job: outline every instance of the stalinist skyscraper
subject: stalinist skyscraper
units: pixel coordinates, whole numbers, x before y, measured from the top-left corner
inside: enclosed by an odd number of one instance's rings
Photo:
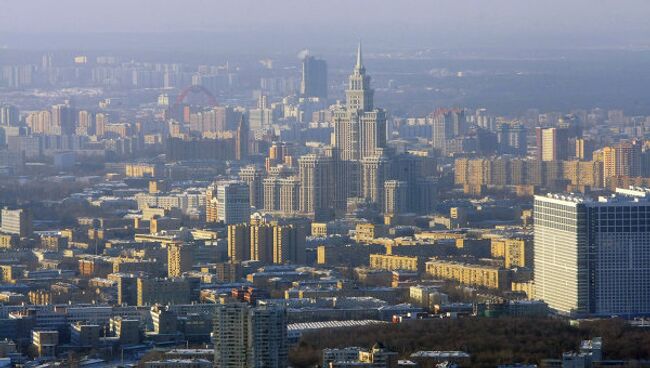
[[[346,93],[347,106],[338,108],[333,114],[334,133],[331,146],[321,155],[312,154],[303,156],[298,160],[301,186],[300,199],[301,212],[313,214],[316,219],[331,219],[335,213],[345,213],[348,199],[363,197],[383,204],[383,182],[387,166],[387,158],[382,156],[386,143],[386,114],[384,110],[374,108],[373,100],[374,92],[370,87],[370,78],[366,73],[362,58],[361,44],[359,44],[356,62],[353,72],[349,77],[349,84]],[[361,172],[362,162],[366,161],[364,175],[362,179]]]
[[[366,157],[377,155],[377,149],[386,147],[386,115],[384,110],[374,108],[373,100],[374,90],[370,88],[370,76],[366,75],[366,71],[363,65],[361,43],[359,43],[355,68],[349,78],[349,84],[346,93],[346,108],[334,112],[334,139],[333,144],[338,150],[342,161],[359,161]]]

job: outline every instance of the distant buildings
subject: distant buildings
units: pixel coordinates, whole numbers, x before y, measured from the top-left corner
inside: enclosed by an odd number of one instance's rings
[[[361,367],[392,368],[398,368],[398,353],[389,350],[380,343],[376,343],[371,349],[365,349],[356,347],[352,347],[335,349],[324,349],[322,355],[323,367],[336,368]]]

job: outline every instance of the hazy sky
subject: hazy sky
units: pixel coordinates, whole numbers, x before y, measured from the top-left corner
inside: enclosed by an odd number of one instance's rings
[[[49,37],[53,33],[72,33],[79,34],[125,32],[170,32],[193,31],[216,32],[231,35],[248,35],[249,39],[257,35],[266,39],[272,36],[284,38],[294,36],[302,42],[311,37],[322,41],[344,37],[384,40],[399,43],[424,43],[467,46],[496,45],[507,46],[510,42],[524,47],[525,43],[549,45],[589,47],[646,46],[650,45],[650,1],[646,0],[322,0],[238,0],[234,1],[210,0],[0,0],[0,42],[6,42],[12,33],[29,33]]]

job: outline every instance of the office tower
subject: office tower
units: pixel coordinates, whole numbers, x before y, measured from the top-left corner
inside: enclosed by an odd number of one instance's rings
[[[190,245],[184,244],[171,244],[167,247],[168,259],[168,277],[181,277],[184,272],[191,271],[194,263],[194,249]]]
[[[240,169],[239,176],[241,180],[249,185],[250,204],[257,209],[262,209],[264,206],[264,188],[263,184],[264,178],[264,174],[262,170],[253,165],[247,166]]]
[[[237,160],[243,160],[248,158],[249,150],[249,128],[248,123],[245,116],[242,115],[237,129],[236,140],[236,150],[235,155]]]
[[[300,211],[306,213],[313,214],[317,217],[328,214],[332,210],[333,186],[332,165],[332,158],[316,154],[308,154],[300,157],[298,160],[300,183]]]
[[[385,197],[384,182],[390,178],[391,174],[390,161],[388,157],[382,154],[364,158],[361,162],[362,172],[362,196],[373,203],[377,204],[379,209],[384,209],[385,206],[384,195]]]
[[[526,128],[520,123],[516,122],[514,123],[502,123],[497,125],[497,132],[498,152],[502,154],[507,154],[526,155],[527,151]]]
[[[389,180],[384,183],[385,191],[385,207],[384,212],[387,214],[396,215],[408,212],[408,183],[405,181],[393,180]]]
[[[248,222],[250,217],[250,199],[249,186],[247,183],[239,181],[223,181],[216,184],[216,194],[214,197],[216,204],[217,220],[227,225]]]
[[[227,229],[228,249],[228,256],[231,261],[237,261],[239,262],[249,260],[251,259],[250,248],[250,232],[249,227],[245,222],[240,224],[228,225]]]
[[[327,65],[325,61],[308,55],[304,57],[302,64],[302,78],[300,90],[301,97],[308,98],[318,98],[326,101],[328,92],[327,77]]]
[[[574,315],[607,316],[615,315],[627,317],[650,313],[650,260],[648,256],[650,252],[650,190],[616,190],[617,194],[596,200],[570,195],[560,195],[534,196],[534,262],[535,298],[543,300],[552,308],[562,313]]]
[[[345,160],[359,160],[367,156],[376,154],[376,149],[386,147],[386,115],[384,110],[374,108],[373,100],[374,90],[370,88],[370,76],[366,75],[366,71],[362,59],[361,43],[359,45],[356,64],[353,72],[349,77],[348,89],[346,91],[346,108],[335,111],[333,116],[334,128],[334,139],[332,143],[340,152],[340,159]]]
[[[215,313],[213,326],[214,360],[214,367],[221,368],[285,368],[288,364],[287,319],[285,310],[277,307],[264,305],[255,308],[243,303],[226,303],[218,306]]]
[[[536,130],[537,156],[538,160],[543,161],[559,161],[568,159],[568,130],[564,128],[545,128],[537,127]]]
[[[4,105],[0,105],[0,126],[18,126],[20,121],[19,110],[13,105],[6,104]]]
[[[266,223],[260,223],[250,224],[250,259],[259,261],[266,264],[273,263],[273,236],[274,232],[273,225]]]
[[[23,237],[29,237],[32,233],[32,219],[28,210],[22,209],[11,210],[7,208],[1,210],[1,225],[0,230],[7,234],[14,234]]]
[[[304,250],[305,249],[304,238],[298,228],[292,225],[277,225],[273,227],[273,263],[277,264],[294,263],[302,263]]]

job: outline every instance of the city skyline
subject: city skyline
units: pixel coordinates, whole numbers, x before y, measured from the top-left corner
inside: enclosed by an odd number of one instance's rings
[[[618,1],[412,0],[252,1],[112,1],[104,3],[35,0],[1,3],[0,25],[0,367],[285,368],[461,368],[650,367],[650,103],[650,25],[645,18],[650,6],[641,0]]]

